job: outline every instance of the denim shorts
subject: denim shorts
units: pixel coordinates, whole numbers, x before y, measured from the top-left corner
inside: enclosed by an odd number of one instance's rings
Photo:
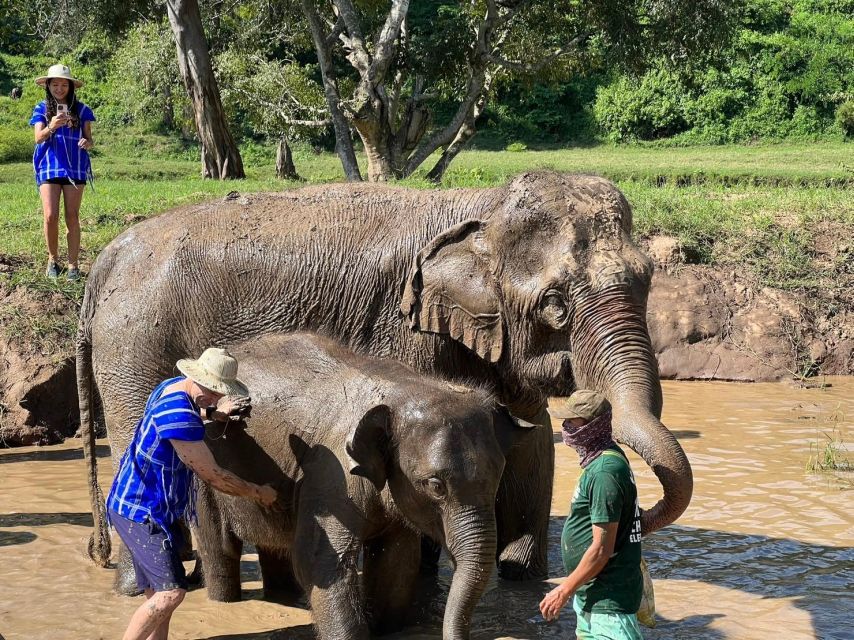
[[[577,603],[577,599],[573,597],[573,605],[577,618],[576,639],[581,640],[643,640],[636,614],[586,612],[581,610]]]
[[[109,516],[111,524],[128,549],[131,555],[138,588],[142,590],[165,591],[188,588],[186,573],[178,551],[181,547],[182,536],[179,527],[175,524],[171,541],[166,531],[153,522],[138,523],[125,518],[111,510]]]

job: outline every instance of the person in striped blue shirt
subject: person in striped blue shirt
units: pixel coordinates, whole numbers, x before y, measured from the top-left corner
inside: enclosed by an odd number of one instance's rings
[[[219,466],[203,440],[205,433],[202,414],[208,419],[224,421],[246,417],[250,408],[248,390],[237,378],[238,363],[225,349],[209,348],[197,360],[181,359],[176,366],[183,376],[165,380],[151,394],[129,445],[121,460],[106,503],[109,521],[130,552],[138,586],[147,600],[133,615],[122,640],[166,640],[172,613],[183,600],[188,584],[179,552],[183,542],[180,521],[194,521],[194,475],[226,494],[252,499],[271,509],[279,496],[274,488],[248,482]]]
[[[78,261],[80,242],[79,214],[85,185],[91,178],[91,164],[88,152],[93,146],[91,123],[96,119],[91,109],[77,99],[75,90],[83,85],[82,81],[73,77],[67,65],[58,64],[50,67],[47,74],[36,79],[36,83],[45,88],[45,99],[34,108],[30,123],[34,127],[35,147],[33,163],[43,209],[45,238],[49,255],[46,275],[50,278],[57,278],[60,272],[58,253],[59,203],[63,199],[64,203],[68,250],[68,280],[77,280],[80,276]]]

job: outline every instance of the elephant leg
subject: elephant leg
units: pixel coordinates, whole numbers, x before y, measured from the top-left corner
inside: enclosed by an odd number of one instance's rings
[[[200,562],[203,568],[204,580],[210,600],[225,602],[234,602],[241,600],[240,560],[243,546],[243,542],[236,536],[221,522],[216,507],[207,495],[200,490],[197,509],[198,525],[195,530]]]
[[[299,599],[303,594],[303,590],[295,575],[291,558],[287,551],[280,549],[268,549],[257,547],[259,563],[261,569],[264,594],[266,598],[286,602],[293,602]]]
[[[318,640],[368,640],[369,634],[358,572],[358,559],[360,544],[346,528],[332,516],[313,513],[301,513],[298,520],[292,557],[295,573],[307,593]]]
[[[506,456],[505,470],[500,483],[496,501],[496,517],[498,537],[497,558],[499,576],[506,579],[517,580],[540,579],[548,575],[548,529],[554,472],[554,452],[553,435],[548,415],[545,410],[534,421],[539,425],[524,443],[511,449]]]
[[[412,604],[420,565],[421,536],[411,530],[403,528],[397,531],[369,541],[365,545],[364,550],[363,579],[369,619],[372,632],[380,634],[396,631],[404,626]]]

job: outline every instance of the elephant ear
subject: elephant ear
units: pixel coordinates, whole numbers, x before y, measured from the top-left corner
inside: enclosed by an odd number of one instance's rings
[[[418,252],[414,259],[404,288],[400,309],[409,322],[410,329],[448,335],[490,362],[498,362],[503,350],[503,323],[494,279],[489,267],[488,255],[483,243],[483,221],[469,220],[458,224],[440,234]]]
[[[350,463],[350,474],[361,476],[371,481],[378,491],[382,490],[387,480],[387,466],[391,421],[391,411],[387,405],[378,405],[371,408],[360,420],[358,424],[348,435],[345,447]]]

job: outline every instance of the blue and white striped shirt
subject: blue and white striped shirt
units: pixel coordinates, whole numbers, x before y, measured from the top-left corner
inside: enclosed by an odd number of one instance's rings
[[[91,178],[91,163],[88,152],[78,147],[83,131],[83,124],[88,121],[95,121],[94,112],[86,105],[77,101],[76,105],[80,126],[75,128],[68,125],[59,127],[48,140],[35,146],[33,161],[37,184],[41,185],[44,181],[54,178],[69,178],[75,181],[83,181]],[[34,108],[30,123],[31,127],[40,122],[47,126],[48,122],[46,102],[42,101]]]
[[[143,523],[149,518],[168,533],[172,524],[183,516],[193,517],[192,509],[193,473],[180,459],[169,440],[199,441],[204,438],[205,430],[198,411],[186,392],[172,392],[160,397],[166,387],[184,378],[178,377],[163,381],[148,398],[143,417],[138,423],[132,440],[123,456],[106,502],[107,508],[132,521]]]

